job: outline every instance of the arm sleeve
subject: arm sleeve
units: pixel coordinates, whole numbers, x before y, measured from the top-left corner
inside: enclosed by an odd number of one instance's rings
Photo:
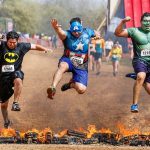
[[[31,44],[29,43],[21,43],[22,45],[21,51],[25,54],[31,49]]]

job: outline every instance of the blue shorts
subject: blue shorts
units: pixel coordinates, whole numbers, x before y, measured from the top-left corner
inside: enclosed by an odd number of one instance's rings
[[[118,56],[114,55],[113,54],[111,58],[112,62],[115,62],[120,60],[120,58]]]
[[[102,59],[102,53],[95,52],[97,53],[94,54],[94,58],[96,61],[100,59],[101,57]]]
[[[70,59],[71,58],[65,57],[63,55],[59,61],[59,63],[64,62],[66,62],[68,64],[69,68],[68,72],[72,72],[73,76],[72,78],[73,82],[77,82],[82,84],[86,86],[87,86],[88,78],[88,70],[84,70],[78,69],[73,65]]]
[[[150,65],[149,65],[141,60],[135,60],[137,61],[133,61],[133,67],[136,74],[140,72],[145,72],[146,73],[146,77],[144,82],[146,82],[150,83]]]

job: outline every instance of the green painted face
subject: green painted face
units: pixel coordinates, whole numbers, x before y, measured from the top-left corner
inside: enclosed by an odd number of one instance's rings
[[[150,16],[145,17],[147,16],[145,16],[141,22],[142,28],[144,31],[149,32],[150,32]]]

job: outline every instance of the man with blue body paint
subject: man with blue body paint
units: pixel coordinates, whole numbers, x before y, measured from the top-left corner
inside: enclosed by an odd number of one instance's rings
[[[79,94],[83,94],[86,91],[88,79],[88,45],[90,41],[91,37],[94,37],[96,33],[93,29],[87,28],[83,28],[80,18],[76,17],[77,18],[72,18],[70,21],[70,29],[66,31],[63,30],[56,19],[51,19],[51,24],[57,34],[62,41],[64,46],[64,52],[62,57],[60,58],[57,71],[55,72],[51,86],[47,89],[48,98],[53,99],[56,92],[56,88],[61,79],[63,74],[66,72],[72,72],[72,76],[71,80],[67,83],[66,83],[61,87],[61,91],[65,91],[69,89],[74,88]]]

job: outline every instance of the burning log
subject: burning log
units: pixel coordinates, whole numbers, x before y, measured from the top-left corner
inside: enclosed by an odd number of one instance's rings
[[[23,140],[20,135],[20,132],[18,131],[16,131],[16,136],[15,137],[16,143],[20,144],[21,142],[22,144]]]
[[[69,139],[69,144],[83,144],[83,139],[78,137],[72,136],[70,136]]]
[[[125,137],[124,137],[119,141],[123,143],[121,144],[124,144],[132,146],[150,146],[150,139],[148,135],[133,135]]]
[[[45,144],[51,144],[52,142],[52,136],[53,136],[51,132],[47,132],[45,136]]]
[[[113,145],[118,145],[122,144],[118,142],[117,137],[118,135],[114,133],[96,133],[91,136],[99,141],[97,142],[99,143],[107,143]]]
[[[110,132],[110,131],[105,132],[104,130],[102,131],[98,131],[95,129],[89,128],[86,133],[74,130],[66,130],[66,129],[55,135],[53,135],[53,133],[49,128],[45,128],[43,131],[39,131],[35,129],[29,131],[25,133],[21,133],[18,131],[16,131],[13,129],[4,130],[0,131],[0,144],[3,143],[3,144],[8,143],[18,143],[33,144],[31,143],[40,144],[96,144],[101,143],[115,145],[121,145],[140,146],[150,146],[150,135],[138,134],[139,132],[136,134],[132,134],[129,136],[123,137],[123,135]]]
[[[97,138],[89,138],[87,139],[83,139],[83,144],[98,144],[99,143],[99,139]]]
[[[27,132],[29,133],[25,133],[24,142],[28,144],[30,144],[35,143],[35,144],[39,143],[38,140],[38,134],[35,132]]]
[[[60,137],[54,136],[51,141],[51,144],[68,144],[69,142],[69,140],[68,136],[66,136]]]
[[[15,143],[15,138],[13,137],[0,137],[0,144],[6,144],[11,143]]]
[[[71,130],[67,130],[67,135],[69,136],[73,136],[81,138],[86,138],[87,136],[87,134],[77,131]]]

